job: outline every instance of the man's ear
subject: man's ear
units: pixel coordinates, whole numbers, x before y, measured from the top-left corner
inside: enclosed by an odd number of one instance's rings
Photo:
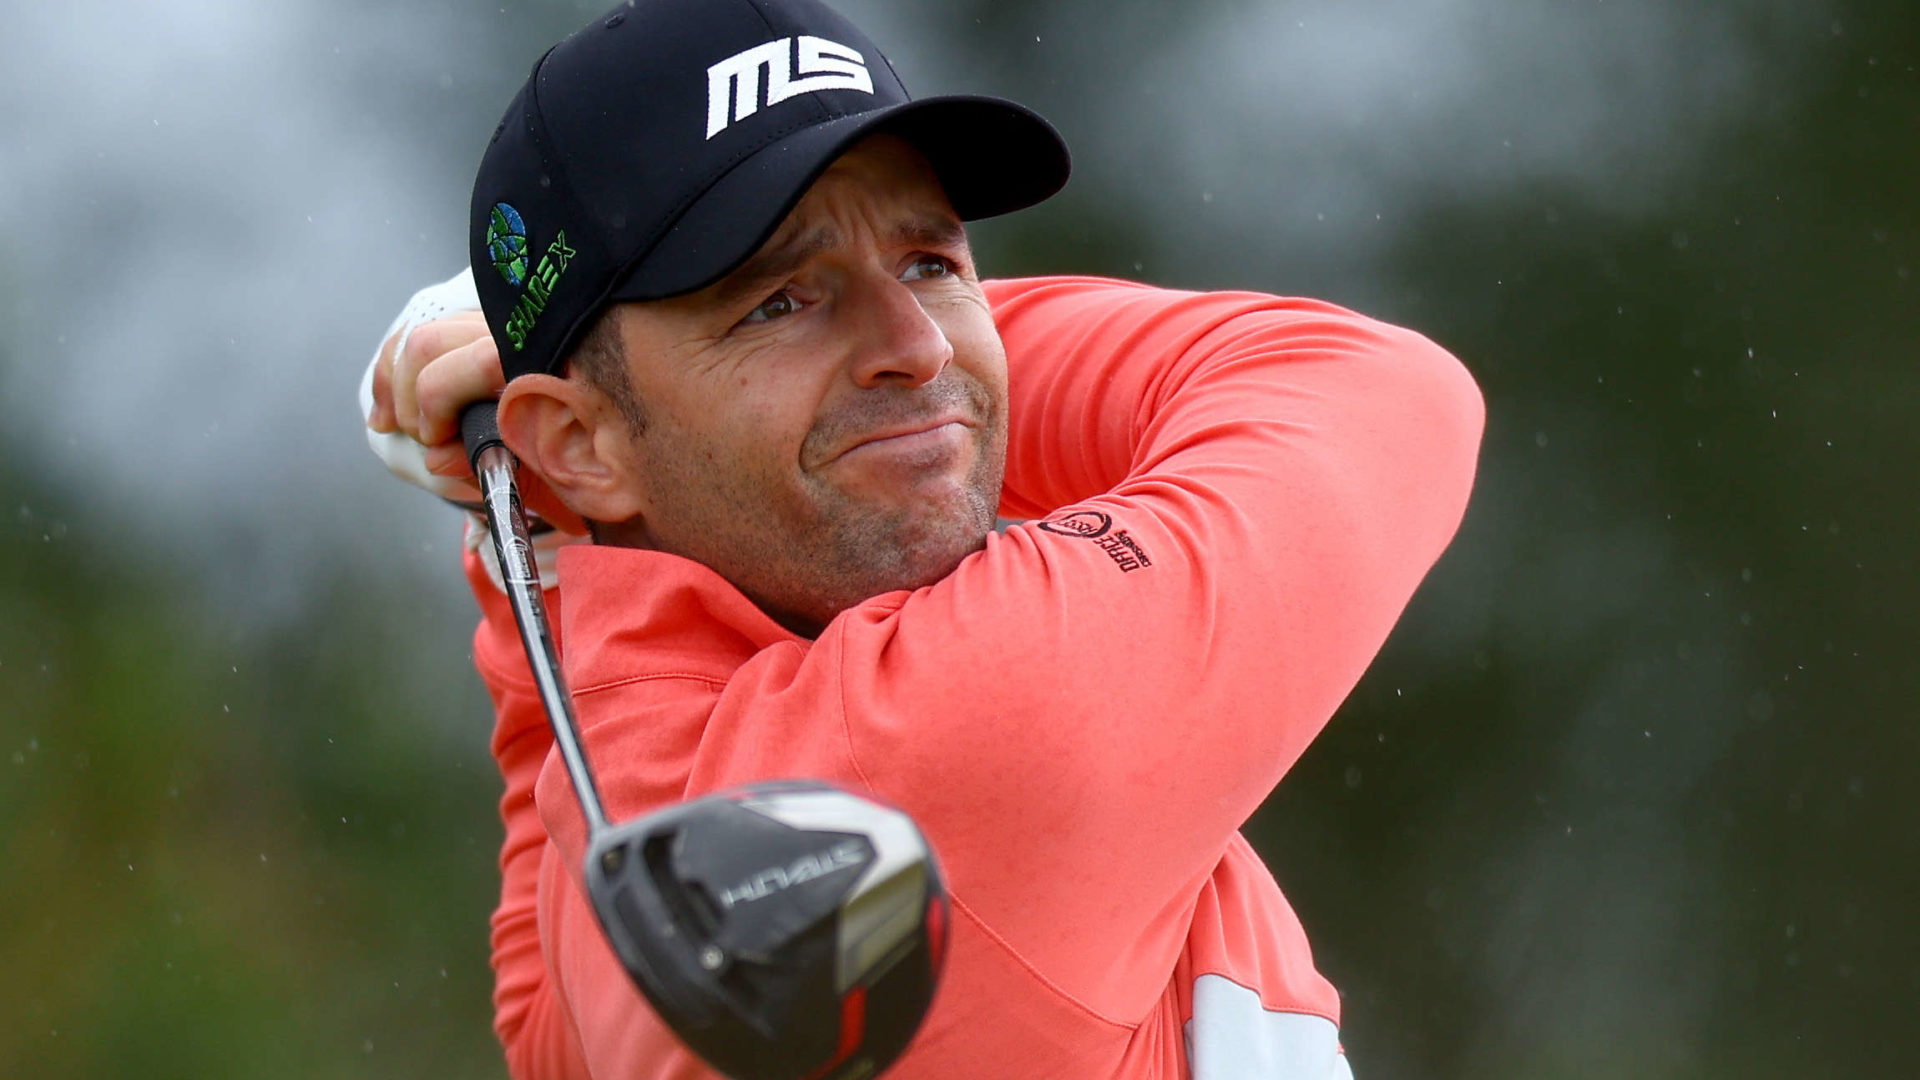
[[[626,420],[606,395],[586,383],[543,374],[527,374],[509,381],[499,401],[498,423],[504,441],[521,462],[539,476],[567,509],[587,520],[609,524],[627,522],[646,511],[646,501],[635,466]]]

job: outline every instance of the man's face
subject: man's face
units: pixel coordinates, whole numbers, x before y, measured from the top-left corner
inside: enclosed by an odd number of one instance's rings
[[[785,624],[811,634],[845,608],[879,593],[934,583],[985,542],[998,506],[1006,449],[1006,360],[959,221],[925,159],[899,139],[876,136],[840,158],[812,187],[768,242],[729,277],[695,294],[618,308],[627,373],[647,423],[630,441],[647,508],[641,519],[600,529],[601,541],[657,548],[707,564]]]

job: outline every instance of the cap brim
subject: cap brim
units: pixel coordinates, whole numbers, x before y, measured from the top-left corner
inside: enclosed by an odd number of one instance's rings
[[[717,281],[759,249],[821,173],[860,139],[879,133],[898,135],[916,147],[932,165],[955,212],[965,221],[989,217],[1035,205],[1063,188],[1071,165],[1063,139],[1042,117],[1012,102],[987,97],[949,96],[907,102],[806,127],[749,155],[711,186],[681,217],[609,294],[608,301],[657,299],[695,291]]]

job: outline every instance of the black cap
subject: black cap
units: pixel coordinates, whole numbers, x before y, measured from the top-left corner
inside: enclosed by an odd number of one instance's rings
[[[471,256],[482,305],[509,378],[531,372],[556,372],[593,319],[612,302],[661,298],[697,290],[723,277],[762,245],[821,172],[857,140],[881,131],[901,136],[928,158],[958,215],[970,221],[1042,202],[1063,186],[1070,171],[1066,146],[1048,122],[1021,106],[991,97],[949,96],[913,101],[880,51],[852,24],[816,0],[631,0],[549,50],[513,100],[479,167],[472,204]]]

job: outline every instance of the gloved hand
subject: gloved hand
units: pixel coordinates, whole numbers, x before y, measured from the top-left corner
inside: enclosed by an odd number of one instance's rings
[[[469,511],[466,544],[477,549],[497,587],[501,579],[479,507],[480,497],[458,431],[458,414],[468,403],[498,396],[505,383],[498,353],[481,313],[470,269],[451,279],[418,291],[393,322],[361,383],[360,402],[371,448],[395,475]],[[558,501],[537,477],[524,471],[520,479],[521,497],[530,513],[536,561],[547,586],[557,583],[556,548],[585,536],[585,523]]]

